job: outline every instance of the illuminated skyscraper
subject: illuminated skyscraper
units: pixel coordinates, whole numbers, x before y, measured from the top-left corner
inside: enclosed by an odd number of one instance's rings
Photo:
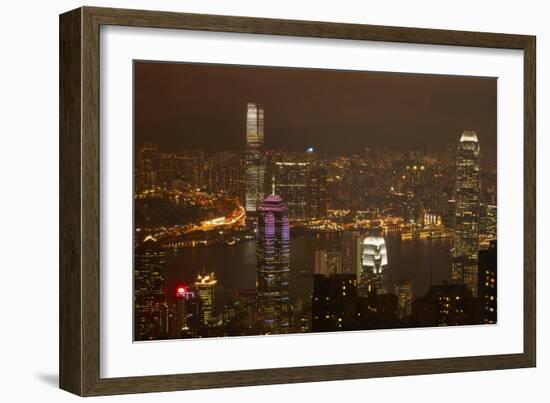
[[[176,294],[175,307],[172,328],[172,338],[185,338],[197,335],[201,324],[200,300],[196,298],[194,292],[190,291],[186,286],[179,286],[176,290]]]
[[[309,175],[308,186],[308,219],[317,220],[326,218],[327,212],[327,172],[325,168],[319,167],[311,168]]]
[[[413,300],[412,291],[412,286],[411,281],[401,281],[394,285],[394,292],[397,297],[398,309],[398,318],[401,319],[411,316],[412,310],[412,298]]]
[[[275,164],[275,179],[274,177],[275,192],[284,199],[289,211],[289,219],[294,222],[304,222],[308,217],[308,201],[309,195],[308,188],[310,163],[304,159],[296,158],[285,158],[285,161],[277,161]]]
[[[265,195],[265,166],[264,143],[264,111],[262,107],[255,103],[247,103],[246,128],[246,190],[245,199],[247,216],[252,219]]]
[[[269,195],[258,208],[257,229],[257,289],[258,323],[261,330],[268,333],[287,333],[289,329],[290,313],[289,283],[290,279],[290,230],[288,214],[288,209],[279,196],[275,195]]]
[[[215,288],[217,281],[215,278],[214,273],[201,273],[197,275],[197,279],[195,282],[195,288],[198,295],[202,303],[201,311],[202,313],[202,320],[203,324],[208,324],[212,321],[214,308],[215,292]]]
[[[480,188],[479,173],[479,157],[480,149],[476,133],[472,131],[464,131],[461,137],[458,149],[456,171],[456,182],[455,197],[456,203],[452,279],[455,284],[464,284],[472,293],[473,298],[477,296],[478,280],[479,227]]]
[[[163,317],[165,298],[165,287],[166,253],[157,242],[155,238],[148,236],[135,248],[134,263],[134,283],[135,315],[134,319],[135,331],[134,336],[136,340],[144,340],[157,338],[161,337],[164,331],[163,327],[164,317]]]
[[[371,292],[375,289],[377,294],[382,294],[386,293],[386,289],[385,285],[387,274],[388,257],[384,238],[379,236],[368,236],[363,240],[362,263],[362,270],[360,278],[360,294],[365,295]]]

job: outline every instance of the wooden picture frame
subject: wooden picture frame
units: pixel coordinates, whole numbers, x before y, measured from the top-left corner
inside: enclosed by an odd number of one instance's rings
[[[532,367],[536,364],[536,306],[535,283],[536,229],[535,206],[536,200],[535,95],[536,83],[535,72],[536,48],[534,36],[317,22],[101,8],[82,7],[60,15],[60,346],[60,388],[81,396],[101,395],[318,381]],[[100,25],[111,25],[327,38],[524,50],[524,261],[524,304],[523,353],[513,354],[301,367],[220,372],[113,378],[100,378],[99,252],[100,238],[99,110]]]

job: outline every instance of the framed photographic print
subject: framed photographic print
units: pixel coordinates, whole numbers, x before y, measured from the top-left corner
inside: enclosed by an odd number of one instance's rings
[[[535,366],[535,40],[533,36],[83,7],[60,15],[60,388],[84,396],[530,367]]]

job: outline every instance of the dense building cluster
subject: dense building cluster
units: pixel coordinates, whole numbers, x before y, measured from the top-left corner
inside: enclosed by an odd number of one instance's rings
[[[136,340],[350,330],[496,323],[496,158],[489,146],[483,155],[475,132],[465,131],[456,144],[440,149],[408,152],[367,146],[358,154],[347,156],[320,155],[307,144],[302,152],[265,149],[264,108],[253,102],[247,104],[243,151],[210,152],[190,150],[167,152],[152,144],[140,144],[135,155],[135,239],[134,272],[135,307],[134,318]],[[240,242],[255,242],[256,288],[233,290],[230,297],[219,303],[220,286],[215,267],[202,268],[193,283],[168,289],[166,283],[166,254],[170,249],[218,246],[230,247]],[[403,243],[413,239],[447,239],[452,243],[449,281],[431,285],[425,294],[414,296],[415,281],[394,275],[391,281],[392,257],[386,243],[387,234],[398,235]],[[311,295],[304,299],[291,295],[291,260],[302,251],[291,248],[292,237],[301,233],[336,233],[339,237],[329,248],[315,250],[303,272],[311,281]]]

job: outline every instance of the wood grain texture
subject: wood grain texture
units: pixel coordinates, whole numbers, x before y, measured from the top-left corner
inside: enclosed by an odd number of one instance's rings
[[[86,395],[91,391],[99,378],[100,358],[99,350],[100,336],[100,206],[100,146],[99,123],[99,26],[90,15],[88,8],[82,8],[82,49],[82,101],[84,106],[81,112],[82,118],[82,142],[81,171],[82,179],[82,272],[82,340],[83,346],[82,389]]]
[[[273,384],[313,382],[340,380],[429,374],[519,368],[532,366],[526,362],[523,354],[467,357],[386,362],[380,363],[350,364],[285,368],[203,373],[179,375],[170,375],[101,379],[88,395],[100,395],[170,391]]]
[[[80,87],[82,71],[81,58],[82,54],[80,29],[81,25],[81,10],[78,9],[60,16],[60,75],[59,79],[60,105],[59,123],[60,127],[59,162],[60,166],[59,223],[60,228],[59,247],[59,324],[60,328],[59,355],[60,387],[75,394],[81,394],[82,358],[81,325],[82,321],[81,300],[81,225],[80,221],[81,209],[81,182],[80,169],[81,143],[81,112],[82,108]]]
[[[296,36],[322,38],[381,41],[392,42],[466,46],[496,48],[523,49],[530,36],[506,34],[398,27],[325,22],[243,17],[153,11],[90,7],[86,9],[101,23],[107,25],[120,25],[142,27],[167,28],[242,33]]]
[[[524,352],[525,358],[532,366],[536,366],[536,41],[535,37],[530,37],[524,49]]]
[[[73,393],[84,396],[129,393],[333,380],[532,367],[536,364],[535,280],[536,168],[535,131],[535,37],[531,36],[318,22],[207,15],[84,7],[60,16],[60,290],[60,387]],[[100,235],[99,224],[100,189],[99,96],[99,30],[101,25],[114,25],[279,35],[343,39],[515,49],[524,50],[524,123],[525,164],[524,191],[524,353],[518,354],[335,365],[121,378],[100,378],[100,279],[99,256]]]

